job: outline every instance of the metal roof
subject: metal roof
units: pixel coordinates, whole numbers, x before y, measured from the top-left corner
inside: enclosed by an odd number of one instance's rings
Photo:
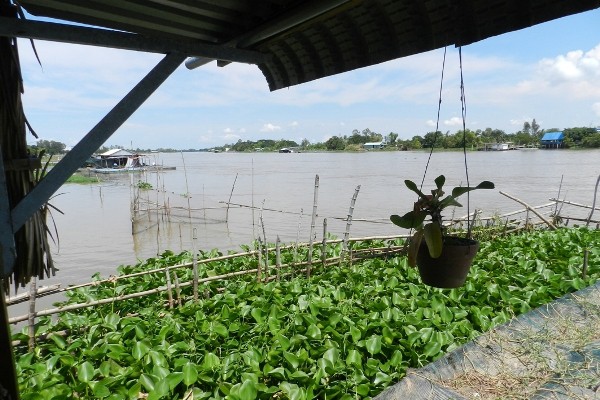
[[[562,132],[548,132],[544,134],[541,140],[542,141],[559,141],[564,139],[564,133]]]
[[[220,66],[232,61],[256,63],[264,74],[272,91],[285,87],[450,45],[465,45],[493,36],[600,7],[600,0],[288,0],[12,0],[34,17],[48,17],[69,22],[61,25],[4,18],[0,19],[0,34],[131,49],[166,53],[176,51],[188,55],[220,60]],[[201,65],[208,60],[202,58],[188,61],[188,66]]]

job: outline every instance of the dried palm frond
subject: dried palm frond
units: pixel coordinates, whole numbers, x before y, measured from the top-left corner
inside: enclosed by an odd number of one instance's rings
[[[29,193],[44,174],[48,164],[42,168],[32,170],[30,160],[38,160],[39,154],[29,154],[27,146],[26,136],[29,125],[25,116],[21,99],[23,91],[23,86],[18,53],[17,42],[16,38],[0,37],[0,146],[5,166],[6,181],[10,206],[11,210]],[[54,275],[55,270],[48,241],[49,230],[46,221],[49,205],[45,205],[32,216],[14,235],[16,250],[16,259],[12,274],[3,280],[6,290],[10,282],[14,283],[15,287],[24,286],[34,276],[41,279]],[[18,8],[3,2],[0,11],[3,17],[17,18]]]

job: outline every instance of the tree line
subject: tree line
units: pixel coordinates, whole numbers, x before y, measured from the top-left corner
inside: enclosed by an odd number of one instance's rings
[[[246,152],[265,151],[277,151],[283,148],[293,148],[299,151],[358,151],[363,149],[366,143],[384,143],[384,150],[416,150],[426,148],[453,149],[460,148],[475,149],[481,147],[486,143],[500,143],[511,142],[516,145],[536,147],[545,133],[561,131],[557,128],[541,129],[534,119],[530,122],[525,122],[519,131],[512,133],[507,133],[502,130],[489,128],[482,130],[459,130],[453,133],[447,132],[427,132],[424,136],[416,135],[409,139],[398,139],[398,133],[391,132],[386,135],[374,132],[367,128],[361,131],[354,129],[350,135],[338,136],[333,136],[324,142],[311,143],[307,138],[298,143],[292,140],[282,139],[277,140],[263,139],[256,141],[246,140],[220,146],[210,149],[197,149],[177,150],[169,148],[152,149],[162,152],[215,150],[224,151]],[[575,127],[562,130],[565,137],[564,142],[564,148],[600,148],[600,132],[598,128],[582,127]],[[66,152],[66,145],[60,142],[47,140],[39,140],[35,145],[29,146],[32,153],[37,153],[41,150],[45,150],[46,154],[62,154]],[[99,154],[114,148],[124,148],[119,146],[102,147],[95,153]],[[131,151],[142,153],[152,151],[149,149],[137,149]]]
[[[374,132],[367,128],[361,131],[354,129],[351,135],[333,136],[323,143],[311,143],[305,138],[299,145],[296,141],[283,140],[273,140],[245,141],[239,140],[235,143],[217,147],[216,150],[243,151],[276,151],[285,147],[292,147],[302,151],[321,151],[325,150],[338,151],[358,151],[364,148],[365,143],[383,143],[386,150],[414,150],[426,148],[454,149],[459,148],[476,149],[487,143],[503,143],[510,142],[515,145],[534,147],[538,146],[545,133],[561,131],[557,128],[542,129],[534,118],[531,122],[525,122],[521,130],[513,133],[507,133],[503,130],[488,128],[481,130],[459,130],[453,133],[440,131],[427,133],[423,136],[416,135],[409,139],[398,139],[398,133],[392,132],[386,135]],[[600,132],[597,128],[581,127],[563,129],[564,138],[564,148],[600,148]]]

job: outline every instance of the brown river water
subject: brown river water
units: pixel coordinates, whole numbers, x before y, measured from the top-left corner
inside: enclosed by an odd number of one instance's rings
[[[403,184],[405,178],[421,183],[429,152],[301,153],[260,153],[161,153],[152,155],[153,161],[160,165],[177,167],[174,171],[111,175],[102,175],[103,183],[87,185],[64,184],[50,202],[64,213],[52,212],[59,236],[54,249],[54,259],[59,271],[55,277],[38,282],[38,286],[59,283],[64,285],[88,282],[93,273],[99,272],[105,277],[115,273],[116,266],[155,256],[168,249],[176,252],[195,249],[239,250],[241,244],[249,244],[262,233],[261,219],[268,242],[275,242],[278,235],[283,243],[308,242],[313,209],[315,174],[319,176],[315,237],[322,238],[323,219],[327,218],[328,232],[339,237],[343,236],[352,197],[360,184],[353,214],[351,237],[397,234],[401,232],[389,220],[389,214],[408,212],[415,197]],[[596,180],[600,173],[600,150],[517,150],[500,152],[468,152],[467,157],[469,180],[472,186],[483,180],[493,180],[497,189],[474,191],[470,197],[470,211],[481,209],[484,215],[514,211],[523,207],[498,192],[506,192],[534,206],[546,203],[561,191],[561,198],[585,204],[592,204]],[[463,152],[437,152],[432,155],[423,191],[431,189],[435,176],[445,174],[448,188],[467,183]],[[151,183],[153,190],[140,191],[135,187],[139,180]],[[466,196],[462,196],[464,208],[455,210],[456,217],[467,214]],[[132,204],[143,210],[132,220]],[[231,202],[242,206],[233,206],[227,211],[225,203],[231,196]],[[137,195],[144,201],[134,201]]]

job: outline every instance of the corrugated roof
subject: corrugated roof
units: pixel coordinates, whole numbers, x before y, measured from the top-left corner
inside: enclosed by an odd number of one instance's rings
[[[40,17],[48,17],[120,32],[92,31],[87,27],[20,23],[12,27],[4,20],[1,34],[73,42],[160,52],[178,51],[191,56],[199,56],[227,61],[256,62],[265,76],[272,91],[327,76],[450,45],[463,45],[565,16],[600,7],[600,0],[358,0],[88,0],[17,0],[28,13]]]
[[[562,132],[548,132],[546,133],[545,133],[541,140],[542,141],[552,141],[563,140],[564,138],[564,133]]]

